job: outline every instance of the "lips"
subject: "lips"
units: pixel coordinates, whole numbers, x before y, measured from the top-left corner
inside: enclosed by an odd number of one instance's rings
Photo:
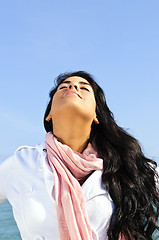
[[[81,98],[82,98],[80,94],[74,91],[69,91],[65,92],[63,96],[69,95],[72,94],[76,95]]]

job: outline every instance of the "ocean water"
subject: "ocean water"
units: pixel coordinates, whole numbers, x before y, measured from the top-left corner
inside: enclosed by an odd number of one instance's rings
[[[21,240],[20,234],[14,219],[11,206],[9,203],[10,202],[5,202],[1,204],[0,205],[0,240]],[[1,155],[0,156],[0,165],[6,158],[6,157]]]
[[[20,234],[16,224],[12,213],[12,209],[10,204],[8,203],[10,202],[3,202],[5,203],[0,204],[0,240],[21,240]]]

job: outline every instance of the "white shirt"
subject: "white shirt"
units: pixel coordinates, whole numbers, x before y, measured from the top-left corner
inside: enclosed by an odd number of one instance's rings
[[[53,174],[48,163],[45,145],[43,142],[43,144],[32,147],[25,146],[18,149],[13,156],[9,158],[0,165],[0,203],[8,200],[12,206],[13,210],[13,214],[23,240],[60,240],[58,230],[56,211],[56,206],[54,198],[52,194],[54,186],[54,179]],[[85,198],[90,223],[93,233],[93,240],[107,240],[107,232],[110,220],[114,207],[112,200],[110,197],[101,180],[102,171],[98,170],[93,173],[84,183],[81,187]]]

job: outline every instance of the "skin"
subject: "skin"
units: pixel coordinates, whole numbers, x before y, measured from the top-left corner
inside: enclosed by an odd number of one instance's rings
[[[57,138],[61,142],[67,145],[72,148],[72,150],[82,153],[88,144],[88,140],[90,135],[92,122],[95,121],[98,125],[98,120],[96,116],[96,103],[93,89],[92,88],[88,81],[80,77],[75,76],[66,79],[58,88],[53,98],[50,112],[46,119],[48,121],[52,118],[53,128],[53,133]]]

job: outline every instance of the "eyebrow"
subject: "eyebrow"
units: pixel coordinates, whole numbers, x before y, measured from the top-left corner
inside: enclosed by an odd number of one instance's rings
[[[79,84],[84,85],[92,86],[90,84],[86,82],[80,81]],[[65,80],[60,84],[65,83],[71,83],[71,81],[67,80],[65,82]]]

